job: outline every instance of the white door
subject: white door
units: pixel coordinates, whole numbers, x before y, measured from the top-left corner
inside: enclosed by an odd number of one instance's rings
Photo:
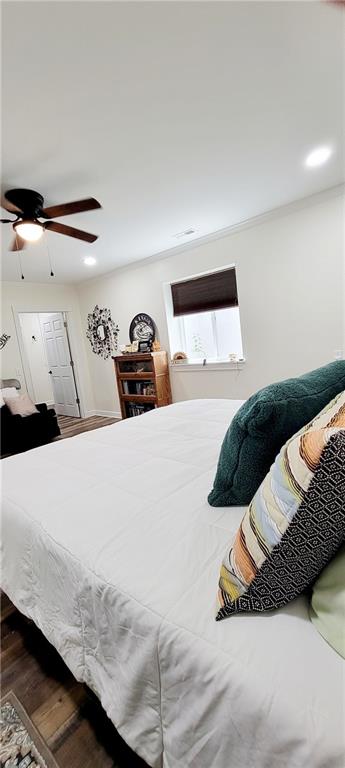
[[[47,354],[47,358],[54,397],[56,413],[60,415],[65,415],[79,417],[80,415],[77,395],[74,378],[73,367],[67,334],[62,313],[51,313],[47,314],[40,314],[40,323]]]

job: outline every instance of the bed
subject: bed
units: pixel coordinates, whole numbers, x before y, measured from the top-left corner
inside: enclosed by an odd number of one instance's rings
[[[3,461],[2,562],[2,587],[19,610],[31,618],[57,649],[76,678],[95,690],[106,712],[124,739],[152,768],[345,768],[344,719],[344,663],[319,635],[308,618],[307,598],[301,597],[282,610],[262,615],[239,615],[218,623],[213,619],[220,562],[244,511],[240,508],[212,508],[207,503],[222,440],[230,420],[242,402],[227,400],[196,400],[175,404],[101,429],[48,445]]]

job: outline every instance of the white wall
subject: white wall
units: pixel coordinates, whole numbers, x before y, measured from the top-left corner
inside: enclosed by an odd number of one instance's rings
[[[22,338],[25,350],[26,359],[28,366],[27,384],[29,392],[36,403],[45,402],[50,405],[54,403],[54,397],[50,377],[48,373],[48,364],[45,346],[41,330],[39,313],[21,313],[19,316]],[[29,383],[31,379],[32,391]],[[24,360],[22,360],[24,368],[25,368]]]
[[[120,326],[119,343],[127,343],[130,320],[137,312],[148,312],[156,322],[162,347],[168,349],[168,337],[163,294],[164,283],[233,263],[236,265],[244,351],[246,362],[242,370],[205,370],[200,371],[173,369],[171,375],[173,398],[179,400],[201,397],[222,397],[245,398],[258,388],[272,381],[304,372],[334,359],[336,350],[344,350],[345,325],[344,314],[344,197],[338,194],[307,202],[295,210],[289,209],[234,231],[226,236],[158,259],[148,260],[77,285],[33,284],[26,282],[3,283],[1,333],[7,333],[12,337],[0,353],[1,378],[19,378],[24,388],[26,384],[14,321],[14,311],[31,312],[67,311],[73,351],[79,375],[79,389],[87,412],[120,413],[112,361],[105,361],[93,353],[85,334],[87,317],[96,304],[111,309],[113,318]]]
[[[96,304],[111,309],[113,320],[120,325],[120,343],[127,343],[130,320],[137,312],[148,312],[156,322],[162,347],[168,349],[168,336],[163,297],[163,283],[229,264],[236,264],[245,362],[242,371],[183,371],[176,369],[171,372],[173,399],[178,400],[202,397],[222,397],[245,398],[258,388],[272,381],[299,374],[334,360],[335,351],[343,349],[343,303],[343,211],[344,199],[339,193],[308,200],[293,210],[289,208],[247,227],[241,228],[224,237],[157,260],[151,260],[112,272],[100,278],[82,283],[77,287],[83,328],[88,314]],[[94,391],[96,411],[119,412],[119,407],[112,361],[104,361],[92,352],[90,345],[86,342],[87,358]]]
[[[87,412],[93,412],[94,407],[92,383],[90,378],[84,343],[85,331],[81,324],[81,318],[77,294],[74,286],[69,285],[29,283],[30,282],[2,282],[2,293],[1,333],[6,333],[11,336],[4,349],[0,351],[1,378],[18,378],[23,388],[27,388],[16,330],[14,318],[14,312],[39,312],[66,311],[68,315],[68,324],[72,349],[78,377],[78,381],[81,398]]]

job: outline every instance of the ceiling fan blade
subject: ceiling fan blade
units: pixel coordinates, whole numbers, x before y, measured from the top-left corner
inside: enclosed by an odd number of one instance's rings
[[[19,251],[24,250],[27,246],[27,241],[26,241],[17,234],[16,234],[9,249],[11,251]]]
[[[101,208],[100,202],[93,198],[88,198],[86,199],[64,204],[43,208],[40,215],[44,218],[57,218],[63,216],[96,209]]]
[[[17,220],[13,219],[0,219],[0,223],[11,223]]]
[[[43,225],[45,229],[49,230],[65,235],[91,243],[97,240],[98,236],[57,222],[48,221]]]
[[[5,195],[1,195],[1,207],[9,212],[13,213],[17,213],[21,214],[22,213],[21,209],[20,209],[8,200],[7,200]]]

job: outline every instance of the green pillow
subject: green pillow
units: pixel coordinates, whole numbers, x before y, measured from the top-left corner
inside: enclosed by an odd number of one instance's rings
[[[323,571],[315,583],[313,589],[310,610],[310,617],[316,628],[322,636],[331,646],[336,651],[345,659],[345,544],[340,549],[338,553]]]
[[[213,489],[207,499],[212,506],[233,506],[249,504],[284,443],[310,421],[340,392],[345,389],[345,360],[333,362],[323,367],[301,376],[270,385],[259,391],[247,400],[239,410],[232,421],[225,436],[221,450]]]

